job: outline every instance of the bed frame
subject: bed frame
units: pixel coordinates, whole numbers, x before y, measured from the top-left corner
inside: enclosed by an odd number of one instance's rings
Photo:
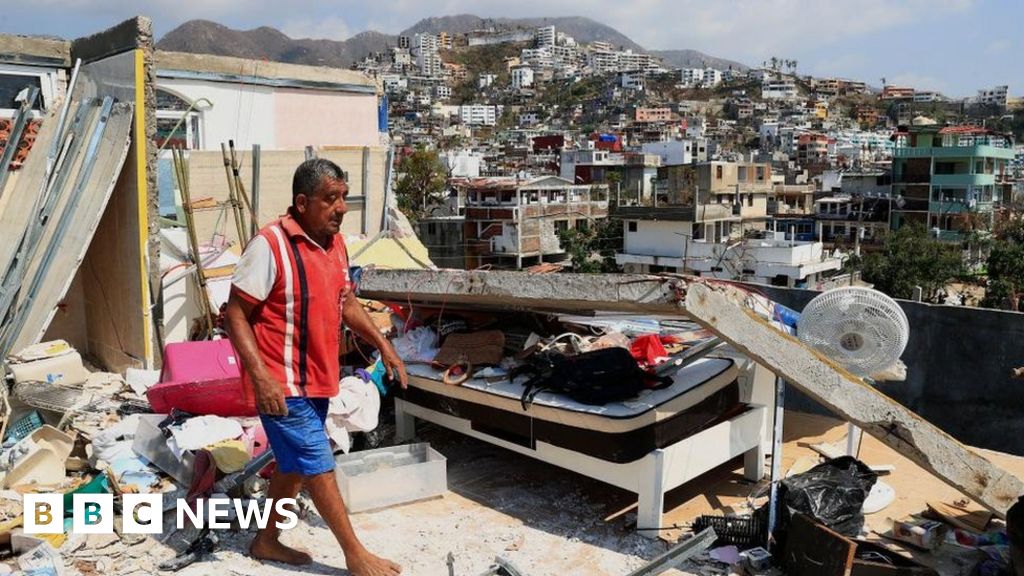
[[[637,526],[643,535],[656,539],[661,523],[665,493],[741,455],[744,459],[744,476],[751,481],[760,481],[764,476],[766,455],[771,447],[771,426],[770,415],[774,413],[774,379],[768,371],[742,356],[732,352],[725,352],[720,355],[732,358],[740,367],[739,387],[745,404],[745,409],[699,431],[629,462],[613,462],[538,440],[527,445],[481,430],[469,419],[448,414],[406,399],[395,398],[396,441],[405,442],[414,439],[417,418],[489,443],[569,470],[638,494]]]

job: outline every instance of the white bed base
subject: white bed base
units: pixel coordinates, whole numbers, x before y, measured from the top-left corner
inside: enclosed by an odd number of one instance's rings
[[[469,420],[442,413],[396,398],[395,402],[396,440],[404,443],[415,437],[415,420],[419,418],[506,449],[561,467],[638,494],[637,525],[643,535],[656,539],[661,527],[664,496],[666,492],[698,477],[740,455],[744,455],[744,475],[749,481],[760,481],[764,475],[766,450],[765,433],[770,427],[768,407],[761,405],[751,405],[749,410],[733,418],[683,439],[663,449],[656,449],[640,459],[629,463],[614,463],[538,441],[534,450],[473,429]]]

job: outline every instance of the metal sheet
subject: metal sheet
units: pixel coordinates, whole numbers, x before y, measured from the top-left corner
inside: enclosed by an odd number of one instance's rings
[[[127,103],[119,103],[112,106],[108,120],[91,158],[92,165],[76,187],[76,197],[71,210],[62,212],[59,223],[60,234],[53,235],[45,247],[40,265],[34,270],[29,305],[22,314],[24,321],[17,324],[9,335],[5,335],[2,343],[11,343],[9,349],[16,350],[38,341],[42,336],[62,298],[66,295],[76,271],[83,260],[104,212],[128,152],[133,115],[133,106]]]

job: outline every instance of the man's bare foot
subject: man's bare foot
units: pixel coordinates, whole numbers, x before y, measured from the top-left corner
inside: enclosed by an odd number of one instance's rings
[[[249,549],[251,556],[258,559],[275,561],[293,565],[297,565],[308,564],[312,562],[312,557],[306,552],[289,547],[282,543],[277,539],[262,537],[258,534],[253,540]]]
[[[365,550],[363,552],[346,556],[346,565],[352,576],[395,576],[401,573],[402,569],[399,565],[391,561],[376,556]]]

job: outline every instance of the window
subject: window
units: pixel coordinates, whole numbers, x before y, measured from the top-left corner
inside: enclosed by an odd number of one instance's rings
[[[568,220],[554,220],[554,229],[556,233],[559,233],[568,230]]]
[[[165,90],[157,89],[157,130],[155,141],[158,147],[166,145],[181,147],[188,149],[200,149],[200,114],[191,103],[179,96]]]
[[[628,221],[627,224],[627,228],[628,232],[634,233],[638,231],[638,225],[637,221]]]
[[[436,235],[437,231],[436,227],[436,223],[428,223],[427,229],[428,235],[432,235],[430,236]]]
[[[752,208],[753,204],[753,198],[754,198],[753,194],[748,194],[747,197],[747,206]]]
[[[721,165],[717,165],[716,168],[716,179],[721,180],[723,177],[723,168]]]
[[[0,108],[13,109],[19,109],[20,103],[15,101],[16,97],[25,89],[31,87],[42,89],[42,82],[40,76],[16,74],[0,74]],[[39,109],[40,98],[33,104],[33,109]]]

